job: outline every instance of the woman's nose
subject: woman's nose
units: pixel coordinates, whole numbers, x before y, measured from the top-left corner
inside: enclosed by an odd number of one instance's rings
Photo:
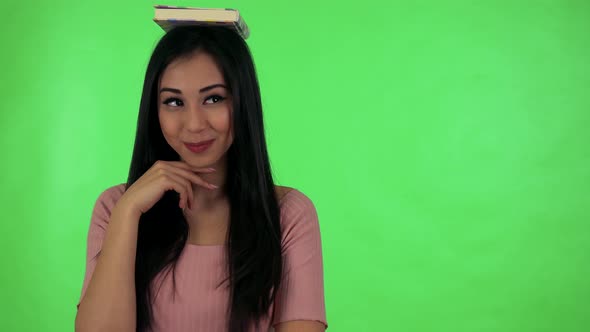
[[[193,105],[188,108],[186,116],[186,120],[185,124],[186,128],[190,131],[199,131],[204,129],[207,125],[207,120],[206,115],[203,109],[198,105]]]

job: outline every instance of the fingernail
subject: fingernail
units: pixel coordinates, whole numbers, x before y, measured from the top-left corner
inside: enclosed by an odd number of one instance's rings
[[[206,170],[211,171],[217,171],[213,168],[209,168]]]
[[[209,184],[209,187],[215,189],[220,188],[218,186],[211,184]]]

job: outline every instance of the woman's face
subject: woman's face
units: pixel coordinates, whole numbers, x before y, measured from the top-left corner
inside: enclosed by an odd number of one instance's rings
[[[161,128],[166,141],[179,155],[182,160],[195,167],[213,167],[224,162],[226,153],[233,141],[232,122],[232,99],[221,71],[210,54],[199,52],[189,58],[178,59],[170,63],[162,74],[158,88],[158,114]],[[208,141],[212,142],[207,147],[191,145]]]

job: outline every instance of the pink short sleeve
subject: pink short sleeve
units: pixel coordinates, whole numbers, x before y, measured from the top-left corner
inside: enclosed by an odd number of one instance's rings
[[[80,298],[78,302],[78,307],[85,293],[95,268],[97,261],[98,255],[102,247],[103,241],[111,212],[117,201],[122,195],[125,189],[125,184],[121,184],[109,188],[101,193],[95,203],[92,213],[87,239],[86,264],[85,274]]]
[[[275,300],[273,326],[279,323],[294,320],[312,320],[321,322],[327,327],[324,293],[322,249],[318,216],[314,205],[310,199],[298,190],[292,190],[284,196],[281,206],[281,222],[283,235],[284,257],[283,279]]]

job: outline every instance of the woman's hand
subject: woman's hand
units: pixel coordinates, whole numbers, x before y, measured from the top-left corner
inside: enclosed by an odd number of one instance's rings
[[[131,209],[131,212],[141,215],[153,207],[162,197],[166,191],[173,190],[180,194],[179,208],[189,207],[193,199],[192,183],[196,184],[211,190],[218,187],[208,183],[195,173],[210,173],[216,171],[211,168],[195,168],[182,161],[163,161],[159,160],[134,183],[128,188],[116,204],[118,208]]]

